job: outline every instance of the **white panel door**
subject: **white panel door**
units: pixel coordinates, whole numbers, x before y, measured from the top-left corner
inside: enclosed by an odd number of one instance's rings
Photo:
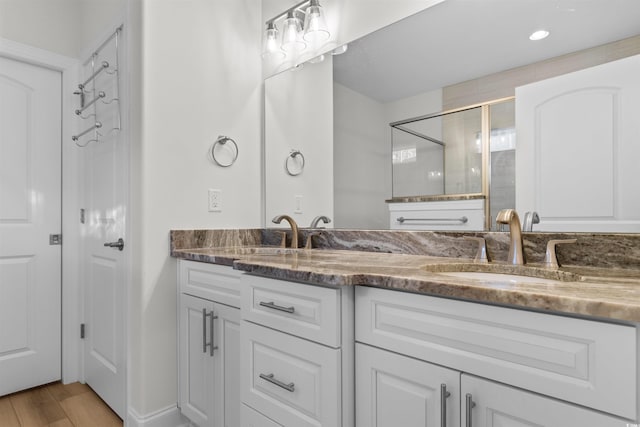
[[[459,372],[366,345],[356,343],[356,426],[361,427],[434,427],[459,425]]]
[[[587,426],[608,427],[619,427],[636,425],[628,421],[567,403],[465,374],[461,378],[461,416],[463,425],[478,427],[583,427]],[[467,415],[472,418],[467,421]]]
[[[85,297],[84,314],[86,328],[84,361],[85,365],[84,379],[110,407],[123,419],[125,412],[125,400],[126,382],[125,319],[126,315],[125,285],[127,281],[127,247],[126,224],[128,201],[128,151],[123,133],[112,129],[119,124],[117,101],[112,101],[116,94],[116,75],[103,72],[87,86],[86,102],[93,100],[98,91],[104,91],[108,105],[99,100],[95,103],[95,109],[85,111],[88,118],[78,123],[80,132],[91,126],[97,119],[90,115],[96,113],[102,125],[98,142],[86,142],[95,136],[92,132],[78,142],[85,146],[80,148],[84,171],[84,194],[82,206],[85,210],[85,223],[83,227],[83,267]],[[115,40],[111,40],[101,51],[95,63],[105,60],[112,64],[116,64]],[[125,248],[106,247],[104,243],[113,243],[123,238]],[[84,70],[84,78],[92,74],[91,68],[87,65]]]
[[[0,57],[0,395],[61,379],[61,245],[49,245],[49,234],[61,233],[61,76],[58,72]]]
[[[516,162],[516,207],[519,212],[538,211],[541,220],[535,229],[545,231],[640,232],[640,193],[637,188],[637,166],[640,155],[640,121],[637,114],[640,109],[640,55],[639,55],[516,88],[516,117],[517,137]]]

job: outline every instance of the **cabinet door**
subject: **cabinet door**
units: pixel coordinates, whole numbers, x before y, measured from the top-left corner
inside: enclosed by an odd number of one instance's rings
[[[620,427],[628,425],[628,421],[550,398],[521,390],[469,375],[463,374],[461,378],[461,418],[463,425],[478,427],[583,427],[587,426],[610,427]],[[473,406],[470,411],[471,420],[467,421],[467,410],[469,406]],[[469,405],[469,400],[474,403]]]
[[[213,359],[209,349],[211,319],[210,314],[214,309],[213,302],[181,293],[180,298],[179,365],[180,391],[180,406],[183,414],[200,427],[213,427],[214,369]],[[207,314],[206,318],[203,314]]]
[[[241,400],[240,395],[240,309],[214,303],[213,311],[217,317],[214,321],[214,346],[218,346],[214,351],[214,399],[213,403],[214,409],[214,426],[219,427],[231,427],[240,425]]]
[[[434,427],[459,426],[459,372],[369,346],[356,343],[356,425],[360,427]]]

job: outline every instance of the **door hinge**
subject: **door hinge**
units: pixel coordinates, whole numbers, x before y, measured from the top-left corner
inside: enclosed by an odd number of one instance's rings
[[[85,325],[83,322],[80,326],[80,338],[83,339],[85,338]]]
[[[49,237],[49,244],[52,245],[61,245],[62,243],[62,234],[50,234]]]
[[[85,210],[86,209],[82,208],[80,210],[80,222],[81,224],[85,224]]]

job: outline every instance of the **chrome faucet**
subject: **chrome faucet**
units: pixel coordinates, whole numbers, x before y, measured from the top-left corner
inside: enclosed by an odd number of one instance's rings
[[[500,224],[509,224],[510,242],[510,247],[509,251],[508,262],[514,265],[525,265],[525,258],[523,248],[523,242],[520,221],[517,212],[513,209],[506,209],[499,211],[496,217],[496,222]]]
[[[529,211],[525,213],[522,229],[523,232],[532,232],[533,226],[534,224],[538,224],[540,223],[540,219],[538,213],[535,211]]]
[[[287,215],[280,215],[273,218],[272,222],[276,224],[280,224],[283,219],[287,221],[291,227],[292,233],[291,244],[291,248],[298,248],[298,226],[295,220],[291,217]]]
[[[319,228],[318,225],[321,220],[324,224],[327,224],[331,222],[331,219],[326,216],[322,215],[320,216],[316,216],[312,221],[310,225],[310,228]]]

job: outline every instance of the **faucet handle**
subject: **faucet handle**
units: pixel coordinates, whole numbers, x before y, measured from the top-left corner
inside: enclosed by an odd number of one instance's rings
[[[308,232],[307,238],[304,249],[306,250],[313,249],[313,237],[318,236],[319,236],[323,233],[319,232],[310,232],[309,234]]]
[[[469,236],[465,236],[465,240],[477,241],[478,246],[474,261],[477,263],[487,263],[489,262],[486,245],[486,240],[482,237]]]
[[[281,235],[281,241],[279,246],[282,248],[286,248],[286,239],[287,233],[283,231],[275,231],[276,235]]]
[[[559,244],[563,244],[576,243],[577,239],[554,239],[550,240],[547,244],[546,253],[544,261],[544,266],[552,268],[558,268],[559,264],[557,260],[556,247]]]

